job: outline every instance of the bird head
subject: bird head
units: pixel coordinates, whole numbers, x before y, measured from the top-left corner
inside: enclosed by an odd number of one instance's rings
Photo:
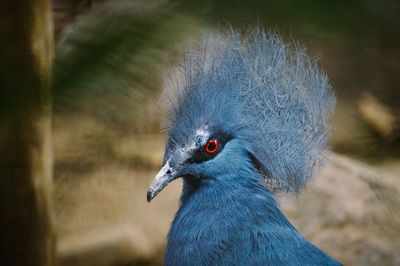
[[[205,124],[193,132],[192,136],[182,143],[175,143],[175,146],[169,150],[163,166],[156,176],[148,191],[147,198],[149,202],[170,182],[179,177],[189,178],[193,181],[200,181],[227,178],[232,174],[240,170],[240,165],[246,155],[245,149],[237,139],[234,133],[224,131],[220,128],[213,128]]]
[[[327,120],[333,108],[334,98],[326,77],[298,46],[285,44],[277,34],[255,29],[245,36],[241,36],[232,30],[228,33],[221,33],[214,36],[210,36],[197,47],[186,53],[185,64],[177,71],[180,78],[170,79],[162,97],[167,117],[166,129],[168,134],[163,166],[148,189],[147,198],[149,202],[165,187],[176,178],[181,177],[202,182],[213,180],[223,180],[240,173],[244,169],[256,171],[264,178],[265,184],[271,192],[286,191],[298,191],[311,177],[316,167],[320,165],[326,148]]]

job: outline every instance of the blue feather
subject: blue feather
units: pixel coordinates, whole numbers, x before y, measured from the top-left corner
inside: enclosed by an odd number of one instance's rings
[[[224,35],[210,36],[195,49],[187,53],[185,63],[180,71],[183,79],[170,86],[163,103],[170,122],[167,128],[171,142],[181,142],[186,139],[201,125],[207,123],[223,128],[227,131],[236,132],[236,137],[246,142],[246,146],[259,161],[267,183],[273,191],[297,191],[304,186],[325,159],[328,131],[328,119],[333,110],[335,98],[326,75],[318,69],[317,64],[306,55],[304,50],[295,45],[285,44],[277,33],[266,33],[257,28],[243,38],[233,30]]]
[[[270,192],[266,190],[261,176],[257,174],[250,160],[242,160],[248,158],[237,140],[228,142],[234,152],[234,157],[228,155],[219,157],[215,164],[219,165],[220,161],[231,162],[224,167],[212,167],[211,174],[219,177],[207,181],[203,180],[193,193],[193,181],[189,179],[184,179],[185,184],[180,207],[169,232],[167,249],[165,255],[165,265],[290,265],[341,265],[333,259],[322,252],[303,237],[299,233],[290,223],[280,210],[276,201]]]
[[[327,151],[326,146],[329,117],[333,109],[335,99],[326,76],[298,45],[285,44],[277,34],[256,29],[243,36],[232,30],[226,33],[210,36],[196,48],[187,52],[184,64],[177,75],[181,78],[170,81],[163,96],[167,120],[168,137],[165,154],[164,166],[149,189],[148,196],[149,201],[171,181],[179,176],[183,176],[184,182],[180,206],[169,233],[165,261],[165,265],[341,265],[337,261],[325,254],[303,237],[290,223],[281,211],[273,195],[281,191],[297,191],[304,186],[321,164]],[[218,139],[221,145],[217,153],[211,156],[204,154],[204,146],[210,138]]]

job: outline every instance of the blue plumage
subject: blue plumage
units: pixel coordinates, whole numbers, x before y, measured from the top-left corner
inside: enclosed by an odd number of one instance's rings
[[[183,177],[184,183],[180,207],[170,230],[165,258],[165,265],[340,265],[301,236],[281,212],[273,194],[282,191],[297,191],[305,185],[321,162],[326,152],[327,123],[334,104],[334,98],[327,78],[305,54],[303,50],[293,45],[285,45],[278,35],[257,29],[242,37],[232,30],[228,33],[210,37],[197,48],[187,53],[185,63],[180,71],[181,79],[173,80],[163,96],[169,123],[167,124],[168,136],[164,165],[149,188],[148,195],[149,201],[170,182],[178,177]]]

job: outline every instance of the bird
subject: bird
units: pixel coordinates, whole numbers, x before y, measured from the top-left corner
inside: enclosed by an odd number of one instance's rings
[[[173,180],[183,178],[179,207],[168,234],[164,260],[165,265],[340,265],[338,261],[323,252],[303,236],[290,222],[279,207],[278,197],[287,193],[298,193],[324,164],[329,154],[327,143],[329,131],[329,121],[335,105],[335,96],[326,73],[318,67],[318,60],[307,55],[305,48],[293,41],[285,42],[279,33],[256,27],[241,32],[232,28],[208,33],[186,50],[183,62],[173,74],[168,75],[161,98],[164,121],[163,129],[167,133],[163,165],[148,188],[147,199],[148,203]]]

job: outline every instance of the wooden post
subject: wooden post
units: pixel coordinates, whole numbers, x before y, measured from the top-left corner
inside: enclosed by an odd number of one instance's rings
[[[0,233],[0,265],[32,265],[43,266],[54,265],[55,243],[51,209],[52,173],[51,134],[51,112],[50,91],[51,69],[53,57],[53,36],[50,0],[0,0],[0,7]]]

